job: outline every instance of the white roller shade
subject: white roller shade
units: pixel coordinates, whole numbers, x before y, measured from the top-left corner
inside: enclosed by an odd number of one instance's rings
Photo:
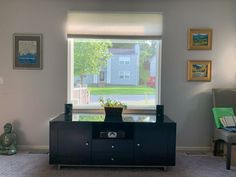
[[[99,36],[162,36],[162,24],[163,19],[161,13],[139,13],[117,12],[86,12],[70,11],[68,12],[67,27],[67,31],[68,37],[73,36],[77,36],[75,35],[81,36],[85,35],[86,36],[92,35]]]

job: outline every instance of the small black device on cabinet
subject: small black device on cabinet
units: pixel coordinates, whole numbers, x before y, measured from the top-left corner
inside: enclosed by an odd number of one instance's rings
[[[65,104],[65,115],[71,115],[72,113],[73,105],[71,104]]]
[[[163,122],[164,118],[164,105],[156,105],[156,122]]]

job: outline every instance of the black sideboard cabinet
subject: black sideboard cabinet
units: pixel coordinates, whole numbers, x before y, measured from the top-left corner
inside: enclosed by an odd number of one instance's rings
[[[50,164],[54,164],[59,166],[64,165],[74,165],[97,166],[164,166],[175,166],[176,146],[176,123],[172,121],[166,116],[165,116],[163,121],[156,121],[155,115],[123,115],[123,122],[103,122],[103,115],[93,114],[74,114],[68,117],[63,114],[50,121],[50,139],[49,162]]]

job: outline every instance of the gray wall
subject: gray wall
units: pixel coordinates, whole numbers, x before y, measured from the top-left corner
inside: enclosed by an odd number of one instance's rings
[[[154,11],[163,12],[164,16],[164,23],[162,69],[162,102],[165,106],[165,113],[177,122],[177,145],[180,147],[206,147],[210,145],[212,125],[211,114],[210,110],[211,106],[211,89],[214,87],[235,87],[236,83],[236,10],[236,0],[230,0],[131,0],[127,1],[107,0],[10,0],[0,0],[0,75],[3,79],[4,83],[0,85],[0,126],[7,122],[13,122],[18,134],[18,143],[22,145],[37,146],[41,146],[48,145],[48,121],[49,117],[63,111],[64,104],[66,100],[67,70],[67,47],[65,30],[66,14],[69,9],[98,10],[122,10],[145,11]],[[34,71],[12,70],[12,34],[16,32],[19,33],[43,33],[43,46],[44,67],[42,71]],[[213,28],[213,49],[210,51],[187,51],[187,27],[197,28]],[[212,78],[212,82],[188,82],[186,79],[186,67],[188,59],[211,59],[213,63]]]

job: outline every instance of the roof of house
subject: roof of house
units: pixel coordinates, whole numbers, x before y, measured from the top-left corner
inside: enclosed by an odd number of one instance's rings
[[[109,49],[112,54],[135,54],[135,49],[133,48],[111,48]]]

